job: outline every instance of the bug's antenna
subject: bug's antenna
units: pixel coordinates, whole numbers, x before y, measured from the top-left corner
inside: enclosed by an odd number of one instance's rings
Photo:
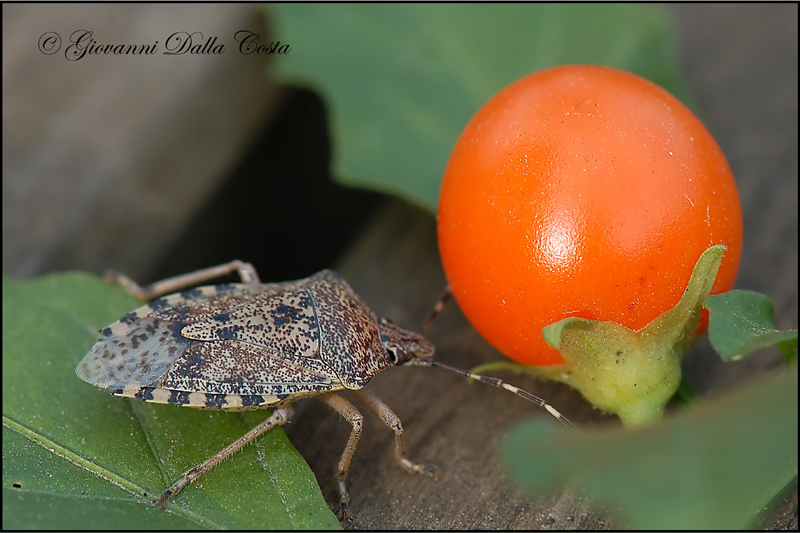
[[[436,361],[429,359],[412,359],[404,363],[408,365],[425,366],[433,366],[447,370],[468,378],[495,386],[509,391],[546,409],[552,416],[560,421],[565,425],[571,428],[576,428],[568,419],[557,410],[542,399],[526,391],[506,383],[497,378],[476,374]],[[445,289],[444,293],[434,307],[430,314],[426,319],[420,329],[420,334],[424,333],[440,313],[446,304],[452,297],[452,291],[449,283]]]
[[[452,297],[452,292],[449,283],[445,288],[443,295],[435,305],[432,311],[423,323],[422,327],[420,329],[420,334],[424,333],[441,312],[444,307]]]
[[[526,391],[504,382],[498,378],[476,374],[436,361],[429,359],[412,359],[405,364],[420,366],[431,366],[441,368],[471,379],[498,387],[509,391],[546,409],[548,413],[568,427],[576,428],[568,419],[552,406],[540,398]]]

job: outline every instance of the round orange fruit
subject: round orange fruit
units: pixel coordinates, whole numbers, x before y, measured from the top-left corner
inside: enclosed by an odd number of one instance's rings
[[[573,65],[546,69],[522,78],[497,93],[471,119],[456,142],[445,172],[438,207],[438,240],[445,273],[460,306],[474,327],[497,349],[520,364],[553,365],[564,362],[557,350],[544,342],[541,328],[570,316],[615,322],[637,331],[679,302],[698,257],[712,245],[728,246],[711,294],[731,289],[739,264],[742,241],[742,218],[738,193],[729,165],[713,137],[693,113],[666,90],[634,74],[603,66]]]

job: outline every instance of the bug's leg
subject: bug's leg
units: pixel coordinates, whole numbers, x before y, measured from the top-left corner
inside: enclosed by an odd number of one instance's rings
[[[373,395],[365,391],[361,390],[357,391],[351,389],[351,393],[364,405],[381,419],[383,423],[393,431],[396,439],[395,458],[404,470],[410,473],[420,473],[429,475],[438,480],[438,472],[434,466],[418,464],[411,461],[407,458],[407,454],[404,437],[404,432],[400,418],[382,401]]]
[[[452,293],[450,285],[447,285],[443,294],[439,301],[435,305],[433,309],[430,314],[423,323],[422,327],[420,329],[420,333],[424,333],[441,312],[444,307],[452,297]]]
[[[350,464],[363,428],[363,416],[353,404],[341,396],[331,393],[326,393],[315,397],[328,405],[336,411],[350,423],[352,427],[351,433],[344,451],[337,467],[336,477],[338,482],[340,493],[340,508],[336,516],[341,520],[351,519],[348,509],[349,495],[346,489],[346,479]]]
[[[163,295],[178,291],[183,288],[194,286],[229,274],[237,271],[243,283],[252,285],[259,284],[260,280],[254,267],[249,263],[235,260],[224,264],[165,279],[143,287],[125,275],[115,271],[107,271],[105,275],[105,281],[119,285],[129,293],[143,300],[151,300]]]
[[[281,426],[287,423],[294,413],[294,409],[290,404],[274,409],[273,413],[264,421],[256,426],[231,444],[205,461],[184,473],[182,477],[160,496],[157,502],[162,507],[166,505],[167,500],[175,496],[184,488],[195,481],[203,474],[262,434],[276,426]]]

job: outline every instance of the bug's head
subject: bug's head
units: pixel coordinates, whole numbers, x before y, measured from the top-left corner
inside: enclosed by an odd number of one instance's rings
[[[402,327],[396,325],[387,319],[381,318],[379,324],[382,345],[388,351],[395,365],[401,365],[413,359],[428,359],[432,357],[434,353],[434,348],[433,344],[420,334]]]

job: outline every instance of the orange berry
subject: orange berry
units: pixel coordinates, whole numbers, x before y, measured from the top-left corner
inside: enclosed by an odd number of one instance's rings
[[[722,244],[728,246],[711,294],[730,290],[737,272],[742,244],[742,219],[738,193],[729,165],[711,134],[687,107],[664,89],[636,75],[606,66],[572,65],[546,69],[517,80],[492,97],[468,123],[454,147],[444,175],[438,207],[438,240],[445,273],[460,307],[477,330],[501,352],[520,363],[540,365],[562,364],[563,358],[542,339],[542,327],[570,316],[616,322],[637,331],[679,302],[698,257],[711,245]]]

